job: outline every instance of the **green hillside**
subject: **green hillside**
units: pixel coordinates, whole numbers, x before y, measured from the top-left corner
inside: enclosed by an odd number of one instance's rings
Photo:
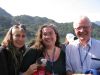
[[[27,41],[29,42],[33,37],[34,39],[35,33],[36,33],[38,28],[39,28],[39,26],[45,23],[54,23],[57,27],[57,29],[60,35],[61,41],[64,41],[64,39],[66,35],[66,34],[70,32],[74,34],[72,26],[72,22],[70,23],[57,23],[56,21],[49,19],[45,17],[40,17],[36,16],[34,17],[27,15],[13,16],[4,10],[5,9],[0,8],[0,40],[1,38],[0,42],[2,39],[3,38],[10,27],[17,22],[19,22],[23,24],[27,27],[27,37],[28,35]],[[95,38],[100,39],[100,26],[97,25],[93,23],[93,30],[94,28],[92,36]]]

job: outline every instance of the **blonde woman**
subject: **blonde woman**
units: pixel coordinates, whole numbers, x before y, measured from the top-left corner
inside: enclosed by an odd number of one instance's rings
[[[1,44],[0,51],[0,75],[19,75],[19,71],[21,62],[23,58],[23,55],[26,49],[25,46],[26,31],[26,29],[24,25],[17,24],[19,25],[15,25],[11,27],[4,38],[4,39]]]

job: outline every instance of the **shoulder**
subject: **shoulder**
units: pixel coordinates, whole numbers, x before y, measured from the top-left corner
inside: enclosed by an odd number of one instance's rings
[[[26,55],[31,55],[36,53],[36,49],[31,48],[27,48],[27,50],[25,54]]]
[[[41,50],[40,52],[38,49],[32,48],[28,48],[27,52],[25,53],[24,57],[28,57],[27,56],[29,57],[33,57],[34,55],[34,57],[41,54]]]
[[[100,40],[99,40],[92,38],[91,41],[92,39],[92,44],[100,45]]]
[[[65,51],[66,47],[66,45],[65,44],[61,44],[60,46],[61,50]]]
[[[100,40],[99,40],[92,38],[91,39],[92,41],[99,42],[100,44]]]
[[[79,40],[75,40],[75,41],[68,44],[66,48],[66,51],[65,52],[70,55],[70,54],[75,53],[77,52],[79,45]]]
[[[61,49],[60,53],[63,54],[65,54],[65,50],[63,50]]]
[[[0,51],[4,50],[5,48],[2,46],[0,46]]]
[[[79,40],[74,40],[76,41],[70,42],[67,46],[67,48],[77,48],[79,44]]]
[[[6,49],[8,48],[6,48],[2,46],[0,46],[0,53],[5,52],[9,51]]]
[[[1,46],[0,47],[0,60],[5,60],[5,57],[8,61],[11,57],[11,54],[8,50],[8,49]],[[9,58],[9,59],[8,60],[8,58]]]
[[[22,63],[24,63],[24,64],[29,62],[29,63],[34,61],[36,58],[37,54],[36,50],[32,49],[34,48],[29,48],[28,52],[24,55]]]
[[[60,55],[60,57],[65,59],[65,51],[61,50]]]

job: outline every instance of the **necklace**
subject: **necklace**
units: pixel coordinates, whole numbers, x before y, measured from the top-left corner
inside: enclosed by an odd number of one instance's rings
[[[89,45],[88,48],[84,57],[82,61],[82,57],[81,48],[79,45],[78,49],[80,58],[81,67],[83,71],[84,62],[86,61],[86,60],[90,50],[91,50],[91,47]],[[92,45],[92,42],[91,43]]]
[[[82,67],[84,63],[90,50],[90,47],[89,47],[83,60],[82,62],[82,57],[80,47],[78,48],[79,52],[79,53],[81,64]]]
[[[46,53],[49,61],[51,62],[52,71],[52,75],[54,75],[54,60],[55,52],[55,48],[53,49],[52,58],[50,60],[50,56],[47,51],[47,53]]]

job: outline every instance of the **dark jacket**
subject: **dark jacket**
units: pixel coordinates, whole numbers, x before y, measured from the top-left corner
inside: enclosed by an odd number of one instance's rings
[[[20,70],[23,74],[23,72],[27,71],[27,70],[31,64],[35,63],[39,58],[43,57],[44,59],[44,55],[42,51],[43,50],[39,50],[31,48],[30,49],[26,54],[23,59],[21,67],[21,70]],[[58,74],[56,75],[66,75],[66,71],[65,66],[66,68],[65,59],[65,54],[63,50],[61,50],[61,52],[59,56],[58,60],[54,61],[56,62],[53,62],[54,65],[52,66],[52,62],[48,61],[47,62],[46,66],[46,70],[51,73],[52,73],[52,69],[53,67],[54,72]]]
[[[1,51],[1,48],[0,50],[0,75],[8,75],[8,71],[7,62],[4,50]]]
[[[13,56],[9,50],[7,49],[9,48],[3,48],[1,45],[0,50],[0,75],[19,75],[19,70],[15,67],[19,66],[15,64],[15,61]]]

